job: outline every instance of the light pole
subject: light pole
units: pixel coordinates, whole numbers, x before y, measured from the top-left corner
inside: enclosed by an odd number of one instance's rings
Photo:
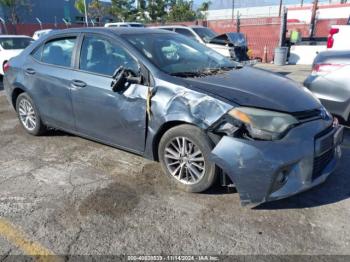
[[[39,23],[41,31],[43,29],[41,20],[37,17],[36,18],[37,22]]]
[[[86,25],[88,28],[89,23],[88,25],[88,18],[87,9],[86,0],[84,0],[84,5],[85,17]]]
[[[4,27],[6,35],[7,34],[8,34],[7,26],[6,25],[5,20],[1,17],[0,16],[0,20]]]

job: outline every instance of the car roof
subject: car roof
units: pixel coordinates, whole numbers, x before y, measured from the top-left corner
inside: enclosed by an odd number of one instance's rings
[[[50,37],[51,36],[70,33],[109,33],[120,36],[120,35],[131,34],[139,34],[160,33],[164,33],[162,34],[171,33],[164,30],[156,30],[151,28],[133,27],[115,27],[117,28],[101,27],[98,28],[94,27],[89,27],[85,28],[75,28],[59,30],[55,32],[50,33]]]
[[[0,38],[31,38],[31,37],[24,35],[0,35]]]
[[[159,28],[181,28],[190,29],[190,27],[182,25],[167,25],[163,26],[155,26],[151,28],[156,28],[154,29]]]
[[[43,30],[38,30],[34,32],[36,33],[42,32],[51,31],[55,29],[41,29]]]
[[[189,26],[183,25],[166,25],[162,26],[155,26],[151,28],[176,28],[174,27],[179,28],[191,29],[196,28],[206,28],[206,27],[198,25],[193,25]]]

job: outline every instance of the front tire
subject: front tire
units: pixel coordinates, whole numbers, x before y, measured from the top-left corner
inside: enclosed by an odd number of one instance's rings
[[[42,122],[39,112],[36,107],[33,101],[27,93],[21,93],[18,97],[16,101],[16,109],[18,117],[23,128],[30,134],[36,136],[38,136],[42,134],[46,131],[46,128]]]
[[[203,192],[213,185],[217,176],[217,169],[214,163],[208,160],[214,145],[205,133],[197,127],[191,125],[183,124],[175,127],[167,131],[163,136],[159,144],[158,156],[162,167],[164,171],[178,187],[187,192]]]

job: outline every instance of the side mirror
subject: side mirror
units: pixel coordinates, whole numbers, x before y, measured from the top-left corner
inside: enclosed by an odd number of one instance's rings
[[[122,90],[128,87],[127,85],[134,84],[141,84],[142,82],[142,77],[139,72],[137,76],[136,77],[134,72],[131,71],[133,70],[127,69],[123,66],[119,66],[114,72],[112,77],[113,79],[111,85],[112,90],[115,92]]]

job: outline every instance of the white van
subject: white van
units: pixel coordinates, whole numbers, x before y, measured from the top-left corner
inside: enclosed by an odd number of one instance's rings
[[[103,26],[106,27],[145,27],[144,24],[135,22],[116,22],[114,23],[107,23]]]

